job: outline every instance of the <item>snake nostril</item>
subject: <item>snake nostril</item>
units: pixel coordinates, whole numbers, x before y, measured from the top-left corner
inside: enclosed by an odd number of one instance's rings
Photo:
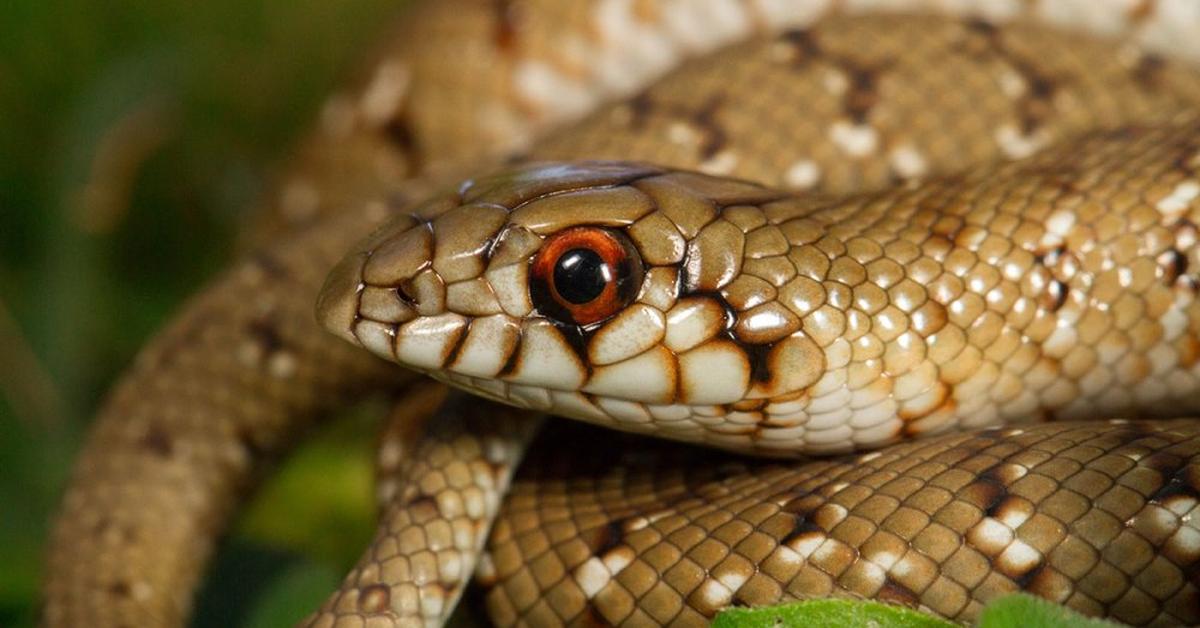
[[[412,306],[416,306],[418,302],[414,288],[410,279],[403,282],[396,287],[396,293],[398,298],[407,305]]]

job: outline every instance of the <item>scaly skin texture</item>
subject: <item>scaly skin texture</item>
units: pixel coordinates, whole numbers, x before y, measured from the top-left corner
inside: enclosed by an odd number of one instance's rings
[[[1196,498],[1200,483],[1200,422],[1188,419],[1158,423],[1057,423],[938,436],[866,454],[804,463],[783,464],[728,457],[714,464],[709,450],[638,445],[582,427],[560,427],[536,442],[490,538],[488,567],[481,572],[491,616],[500,625],[705,625],[719,609],[732,605],[768,605],[791,599],[831,596],[872,598],[916,607],[960,621],[971,621],[989,599],[1022,589],[1092,615],[1105,615],[1132,625],[1193,625],[1200,621],[1200,593],[1195,584],[1200,548]]]
[[[665,83],[541,144],[529,144],[555,123],[577,116],[604,97],[635,91],[678,60],[746,36],[758,24],[764,32],[810,21],[813,14],[732,20],[727,13],[709,11],[681,30],[677,19],[688,12],[671,3],[569,5],[562,16],[541,21],[531,4],[513,3],[518,28],[507,29],[509,15],[443,1],[425,9],[450,30],[427,30],[416,20],[400,55],[386,50],[362,89],[330,100],[318,132],[281,186],[263,233],[277,233],[283,224],[312,226],[272,242],[218,280],[153,341],[102,410],[80,461],[53,535],[43,618],[48,625],[178,625],[185,619],[196,580],[224,523],[265,462],[277,457],[323,408],[407,377],[347,351],[335,339],[321,337],[310,315],[321,273],[362,233],[427,190],[430,180],[396,186],[407,173],[457,167],[490,154],[527,146],[534,157],[562,159],[616,156],[745,176],[786,187],[822,190],[877,187],[948,164],[955,167],[1022,147],[1040,148],[1073,130],[1167,118],[1195,104],[1196,78],[1173,63],[1126,48],[1023,27],[999,30],[956,22],[837,21],[716,56],[680,71],[694,78]],[[1145,13],[1106,12],[1129,38],[1188,56],[1187,39],[1155,38],[1179,23],[1164,3],[1144,3]],[[842,37],[899,42],[896,51],[927,50],[923,62],[876,67],[867,46],[841,44]],[[409,609],[339,607],[348,626],[364,621],[402,623]],[[919,114],[927,123],[909,137],[888,132],[885,114],[896,101],[895,115]],[[593,42],[616,57],[593,68],[578,55],[578,41]],[[564,77],[584,86],[581,106],[555,101]],[[516,61],[541,55],[555,80],[529,80],[529,65]],[[489,47],[507,41],[515,51],[499,75]],[[453,75],[479,91],[440,91],[435,77]],[[674,41],[666,58],[632,43]],[[728,89],[753,70],[771,81]],[[771,158],[753,157],[782,139],[790,149]],[[457,111],[461,122],[442,123],[438,110]],[[1022,3],[1037,16],[1054,2]],[[950,96],[969,89],[971,108]],[[709,99],[688,103],[684,93],[707,94]],[[782,92],[802,83],[817,92]],[[620,24],[648,27],[621,35]],[[450,60],[462,66],[462,72],[445,72]],[[769,130],[744,124],[768,120]],[[1068,65],[1044,73],[1059,58]],[[325,218],[346,207],[351,215]]]
[[[429,429],[420,429],[421,421],[413,419],[414,406],[427,406],[430,396],[439,400],[446,395],[439,387],[432,386],[400,404],[389,421],[380,452],[380,500],[384,505],[380,525],[370,551],[346,577],[344,586],[304,623],[313,626],[333,625],[339,617],[372,616],[389,624],[417,618],[434,624],[450,614],[471,578],[476,562],[516,466],[540,423],[526,412],[458,394],[429,419]]]

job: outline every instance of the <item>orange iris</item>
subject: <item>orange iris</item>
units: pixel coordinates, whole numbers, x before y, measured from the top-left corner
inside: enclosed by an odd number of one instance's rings
[[[545,241],[532,262],[530,292],[534,305],[542,315],[567,323],[585,326],[600,322],[612,316],[632,301],[640,288],[642,265],[634,247],[622,233],[601,227],[572,227],[555,234]]]

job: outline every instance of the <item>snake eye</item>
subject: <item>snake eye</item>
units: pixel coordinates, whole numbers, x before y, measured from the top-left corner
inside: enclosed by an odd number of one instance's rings
[[[586,326],[609,318],[631,302],[636,295],[641,283],[642,265],[636,250],[623,234],[609,229],[594,227],[574,227],[558,233],[547,239],[533,260],[530,287],[531,300],[540,313],[561,322]]]

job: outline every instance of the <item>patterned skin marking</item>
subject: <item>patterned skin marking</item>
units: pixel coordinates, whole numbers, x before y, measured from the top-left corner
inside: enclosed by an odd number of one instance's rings
[[[1154,0],[1138,0],[1136,4],[1132,5],[1125,14],[1132,23],[1142,23],[1150,19],[1155,15],[1158,3]]]
[[[358,610],[366,614],[378,614],[383,612],[390,608],[391,603],[390,598],[390,587],[380,584],[373,584],[363,587],[358,603]]]
[[[146,450],[155,455],[162,458],[169,458],[173,452],[173,446],[170,435],[160,426],[152,423],[146,431],[141,443]]]
[[[706,100],[688,108],[675,107],[665,104],[654,103],[652,93],[644,92],[629,101],[627,107],[629,128],[635,132],[644,129],[648,117],[652,114],[671,116],[679,120],[678,125],[672,135],[673,141],[684,145],[693,146],[700,161],[704,162],[712,159],[719,154],[728,142],[728,135],[717,120],[717,115],[721,108],[723,98],[722,94],[714,94]]]
[[[1107,615],[1135,625],[1173,625],[1200,622],[1200,597],[1192,581],[1200,545],[1180,540],[1198,538],[1193,523],[1185,523],[1152,495],[1167,465],[1181,464],[1191,477],[1200,469],[1193,449],[1199,433],[1193,420],[1152,423],[1072,423],[1035,425],[1021,430],[987,430],[971,435],[945,435],[892,448],[865,461],[858,456],[785,464],[740,459],[718,475],[703,463],[711,454],[699,449],[665,444],[629,448],[629,438],[565,423],[554,424],[517,478],[488,545],[493,557],[507,556],[508,575],[487,582],[487,608],[502,624],[535,623],[570,624],[599,606],[604,620],[614,625],[649,612],[657,624],[699,622],[727,604],[769,605],[792,599],[834,595],[884,599],[934,612],[959,621],[970,621],[990,599],[1022,589],[1087,613]],[[624,537],[639,552],[622,570],[643,577],[548,578],[538,599],[526,599],[525,583],[540,562],[560,561],[568,572],[595,564],[590,554],[574,550],[574,539],[653,512],[653,521]],[[991,513],[980,509],[974,477],[986,468],[1008,496]],[[609,438],[605,452],[575,450],[565,444]],[[628,596],[644,598],[640,605],[608,603]],[[1195,500],[1177,505],[1181,513],[1196,513]],[[804,532],[788,534],[802,516]]]
[[[1011,73],[1001,74],[1000,80],[1004,90],[1012,100],[1016,119],[1016,126],[1004,126],[997,129],[995,137],[1001,148],[1009,158],[1020,158],[1032,154],[1049,143],[1049,139],[1044,130],[1047,120],[1053,117],[1056,107],[1056,98],[1061,92],[1059,80],[1038,69],[1037,65],[1011,50],[1004,42],[999,30],[992,24],[977,19],[967,23],[968,30],[981,40],[982,49],[978,50],[977,54],[998,59],[1006,65]],[[971,42],[963,45],[970,48]]]
[[[821,61],[828,63],[836,73],[826,79],[827,87],[841,96],[840,106],[846,119],[834,121],[830,129],[831,138],[848,155],[854,158],[864,158],[877,152],[881,145],[885,146],[890,143],[886,137],[881,139],[879,131],[869,120],[872,111],[880,99],[878,88],[879,77],[886,71],[889,64],[887,60],[866,64],[846,54],[837,54],[822,48],[815,34],[807,30],[791,30],[783,33],[778,40],[791,47],[791,63],[800,71],[810,71],[814,63]],[[811,175],[795,173],[802,182]],[[920,155],[909,149],[910,153],[920,159]],[[920,168],[910,169],[916,173]]]
[[[518,34],[520,26],[520,9],[510,0],[492,0],[492,10],[495,16],[495,23],[493,40],[497,49],[504,54],[512,54],[517,46],[519,39]]]
[[[237,443],[246,454],[249,459],[256,459],[261,457],[270,453],[271,447],[267,444],[260,442],[261,437],[251,430],[244,428],[239,428],[235,434]]]
[[[888,69],[888,61],[882,61],[872,64],[867,64],[845,55],[833,54],[822,49],[816,36],[809,30],[791,30],[782,34],[779,39],[794,47],[793,62],[798,69],[803,69],[816,60],[821,59],[833,64],[844,76],[846,83],[840,90],[843,94],[842,107],[848,119],[855,125],[867,125],[870,113],[880,98],[878,91],[878,77]]]
[[[109,591],[112,595],[119,597],[129,597],[131,594],[131,587],[126,581],[117,581],[110,586]]]
[[[722,101],[721,97],[715,95],[692,114],[691,119],[695,126],[701,129],[704,138],[699,147],[699,155],[703,160],[707,160],[718,154],[727,142],[727,135],[717,121],[716,116],[720,109]]]
[[[407,168],[414,172],[421,172],[425,167],[420,157],[423,153],[418,144],[419,140],[413,127],[413,123],[406,113],[402,111],[394,115],[390,119],[383,127],[383,135],[397,151],[408,157],[406,161]]]
[[[1037,132],[1047,118],[1053,115],[1055,98],[1060,89],[1062,80],[1049,75],[1008,47],[1001,36],[1000,31],[995,25],[979,20],[972,20],[967,23],[968,29],[982,38],[986,46],[986,53],[1000,59],[1018,75],[1020,82],[1012,88],[1015,97],[1018,114],[1020,131],[1025,136],[1029,136]]]
[[[283,340],[269,317],[264,316],[253,320],[248,327],[247,332],[254,339],[264,358],[268,358],[272,355],[284,349]]]
[[[1148,89],[1153,89],[1160,88],[1162,84],[1162,77],[1161,73],[1165,63],[1165,59],[1159,55],[1151,54],[1140,54],[1133,66],[1132,71],[1136,81]]]

